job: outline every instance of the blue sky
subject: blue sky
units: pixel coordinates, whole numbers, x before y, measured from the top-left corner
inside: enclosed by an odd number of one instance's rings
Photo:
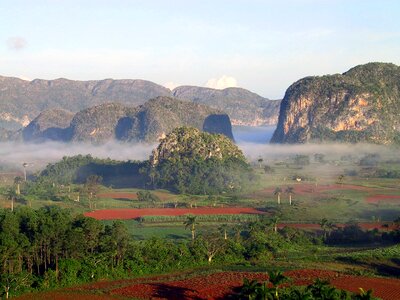
[[[37,78],[52,79],[61,77],[81,80],[111,78],[141,78],[172,87],[176,85],[193,85],[221,87],[238,85],[273,99],[281,98],[289,85],[303,76],[341,73],[355,65],[373,61],[400,63],[400,0],[275,0],[246,0],[151,1],[95,0],[38,0],[32,1],[0,0],[0,75],[32,79]]]

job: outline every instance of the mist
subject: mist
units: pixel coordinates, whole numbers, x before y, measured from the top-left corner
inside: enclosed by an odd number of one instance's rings
[[[64,156],[72,156],[80,154],[85,155],[89,154],[98,158],[110,158],[116,160],[144,160],[148,159],[152,150],[157,146],[154,144],[132,144],[111,142],[101,145],[95,145],[88,143],[70,143],[48,142],[39,144],[29,143],[6,142],[0,144],[0,166],[16,170],[22,170],[22,163],[29,163],[29,171],[36,171],[42,169],[49,163],[58,161]]]
[[[295,155],[313,155],[317,153],[323,154],[333,159],[339,159],[343,156],[348,155],[355,157],[362,157],[368,154],[378,154],[387,159],[399,159],[400,152],[400,148],[395,146],[387,146],[381,145],[360,143],[358,144],[333,143],[315,144],[269,144],[247,143],[238,143],[239,148],[243,151],[248,160],[253,161],[261,158],[266,161],[289,158]]]

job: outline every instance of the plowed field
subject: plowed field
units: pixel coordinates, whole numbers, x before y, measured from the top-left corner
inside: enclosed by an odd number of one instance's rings
[[[158,208],[136,209],[112,209],[98,210],[86,213],[85,212],[85,216],[91,217],[100,220],[109,220],[118,219],[123,220],[132,219],[144,216],[175,216],[188,214],[195,215],[211,215],[234,214],[262,214],[263,212],[253,208],[230,207],[222,208],[200,207],[202,208]]]
[[[236,292],[237,288],[242,284],[244,278],[263,280],[267,280],[268,276],[264,273],[234,272],[220,272],[212,274],[204,275],[177,274],[154,277],[141,278],[129,280],[122,280],[110,282],[103,282],[52,292],[26,295],[17,299],[21,300],[30,299],[102,299],[118,299],[122,298],[149,299],[225,299]],[[317,270],[296,270],[286,272],[285,275],[291,278],[293,283],[297,285],[306,285],[313,282],[317,278],[329,280],[331,284],[338,288],[356,292],[361,288],[365,290],[374,289],[374,296],[389,300],[400,299],[400,280],[398,279],[363,277],[347,275],[331,271]]]

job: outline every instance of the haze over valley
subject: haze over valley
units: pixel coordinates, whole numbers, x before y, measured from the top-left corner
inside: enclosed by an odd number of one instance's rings
[[[265,299],[276,300],[400,300],[400,5],[398,1],[240,0],[195,1],[127,0],[103,1],[95,0],[2,0],[0,8],[0,299],[28,300],[178,299],[183,300]]]

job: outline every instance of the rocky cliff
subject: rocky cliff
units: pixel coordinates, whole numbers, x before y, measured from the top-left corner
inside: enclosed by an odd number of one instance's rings
[[[228,115],[206,106],[176,99],[169,97],[157,97],[138,107],[126,106],[116,103],[107,103],[85,109],[75,114],[61,109],[48,110],[42,113],[30,123],[27,127],[22,130],[22,137],[24,141],[42,142],[48,140],[68,142],[81,142],[102,143],[113,140],[128,142],[156,142],[179,126],[191,126],[207,132],[223,134],[233,140],[231,124]],[[10,135],[5,132],[5,137]]]
[[[219,111],[203,105],[192,103],[169,97],[157,97],[130,111],[125,117],[120,119],[116,127],[116,135],[117,139],[127,141],[138,141],[153,142],[158,140],[178,127],[185,126],[189,126],[213,133],[221,133],[233,140],[232,130],[230,120],[226,114]]]
[[[280,100],[269,100],[247,90],[240,88],[228,88],[221,90],[192,86],[181,86],[174,89],[172,92],[174,96],[181,99],[185,99],[212,107],[226,112],[230,117],[233,125],[246,125],[250,126],[275,125],[278,119]]]
[[[75,115],[73,113],[62,109],[51,109],[45,111],[41,113],[31,122],[22,130],[22,137],[24,141],[31,141],[40,142],[48,140],[58,141],[63,140],[69,139],[69,129],[71,121]]]
[[[278,125],[270,142],[277,143],[303,143],[311,141],[369,142],[383,144],[400,143],[400,67],[393,64],[381,63],[370,63],[355,67],[342,74],[330,75],[319,77],[307,77],[296,82],[289,87],[281,104]]]

